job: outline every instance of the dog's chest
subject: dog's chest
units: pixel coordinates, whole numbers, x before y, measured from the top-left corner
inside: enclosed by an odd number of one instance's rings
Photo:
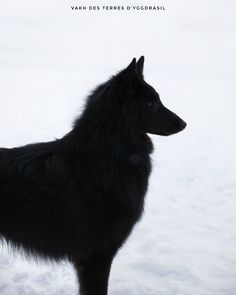
[[[121,163],[117,164],[118,168],[117,169],[117,175],[114,176],[113,183],[112,187],[115,188],[116,198],[117,201],[120,202],[135,213],[139,215],[143,208],[144,199],[147,189],[148,185],[148,181],[151,170],[151,165],[149,157],[145,156],[145,157],[137,153],[133,153],[128,157],[126,162]]]
[[[112,181],[112,185],[108,191],[109,200],[107,204],[102,208],[104,221],[106,232],[104,240],[109,244],[112,241],[124,241],[131,231],[134,225],[140,218],[143,212],[145,195],[147,190],[149,176],[151,169],[151,165],[149,159],[143,159],[139,154],[132,154],[125,165],[118,165],[117,169],[117,173]]]

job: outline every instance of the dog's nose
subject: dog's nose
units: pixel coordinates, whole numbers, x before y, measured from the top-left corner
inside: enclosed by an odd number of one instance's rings
[[[182,120],[180,125],[181,131],[185,129],[187,125],[187,123],[186,122]]]

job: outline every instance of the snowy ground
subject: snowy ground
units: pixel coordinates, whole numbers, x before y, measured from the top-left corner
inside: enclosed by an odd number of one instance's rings
[[[164,0],[154,4],[165,4],[166,12],[119,12],[115,13],[95,12],[71,12],[70,5],[81,4],[75,1],[2,0],[0,9],[0,146],[10,147],[38,141],[44,141],[59,137],[69,130],[73,119],[80,110],[85,97],[91,88],[127,64],[133,56],[146,55],[145,79],[158,89],[164,103],[183,117],[189,125],[183,133],[167,138],[153,137],[156,149],[153,158],[153,171],[146,203],[145,215],[115,260],[110,281],[110,295],[236,295],[236,120],[235,59],[236,43],[235,39],[236,25],[235,13],[236,5],[234,0],[217,1],[209,0]],[[23,260],[19,255],[3,247],[0,251],[0,295],[71,295],[76,294],[76,283],[72,267],[66,262],[60,265]],[[112,1],[107,4],[128,5],[128,1]]]

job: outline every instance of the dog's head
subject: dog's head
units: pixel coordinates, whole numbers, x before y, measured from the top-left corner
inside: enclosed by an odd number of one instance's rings
[[[106,82],[97,87],[88,99],[86,109],[93,119],[105,128],[117,128],[117,126],[123,125],[122,129],[135,133],[149,133],[161,135],[170,135],[181,131],[186,127],[186,123],[182,119],[165,107],[162,103],[158,94],[153,87],[148,84],[144,79],[143,75],[144,57],[142,56],[137,62],[135,58],[125,69],[121,71]]]
[[[174,113],[165,107],[161,101],[159,95],[152,86],[149,85],[144,79],[143,75],[144,57],[142,56],[138,61],[134,58],[127,68],[126,68],[114,77],[121,90],[123,84],[123,94],[120,89],[120,95],[123,96],[123,110],[126,110],[131,117],[134,112],[136,113],[136,125],[141,132],[167,136],[167,135],[171,135],[181,131],[186,128],[186,123]]]

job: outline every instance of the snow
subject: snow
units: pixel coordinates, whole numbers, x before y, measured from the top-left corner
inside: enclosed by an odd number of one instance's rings
[[[60,137],[70,129],[72,120],[81,110],[85,97],[93,87],[127,64],[135,56],[146,55],[145,79],[158,90],[164,103],[188,122],[187,129],[182,133],[168,138],[152,136],[155,146],[153,158],[153,171],[146,200],[145,214],[114,261],[110,281],[110,295],[125,295],[232,295],[236,294],[236,153],[236,120],[235,59],[236,41],[235,36],[236,22],[235,15],[236,3],[232,0],[221,1],[163,0],[159,4],[165,4],[166,10],[159,12],[72,12],[69,6],[82,4],[75,1],[58,1],[2,0],[0,14],[0,146],[12,147],[32,142],[45,141]],[[46,262],[28,261],[4,245],[0,250],[0,295],[59,295],[76,294],[77,290],[75,276],[72,268],[66,261],[59,265]],[[108,5],[129,5],[130,1],[121,1],[117,3],[113,0]],[[145,3],[137,0],[134,5]],[[100,5],[107,2],[100,0]]]

